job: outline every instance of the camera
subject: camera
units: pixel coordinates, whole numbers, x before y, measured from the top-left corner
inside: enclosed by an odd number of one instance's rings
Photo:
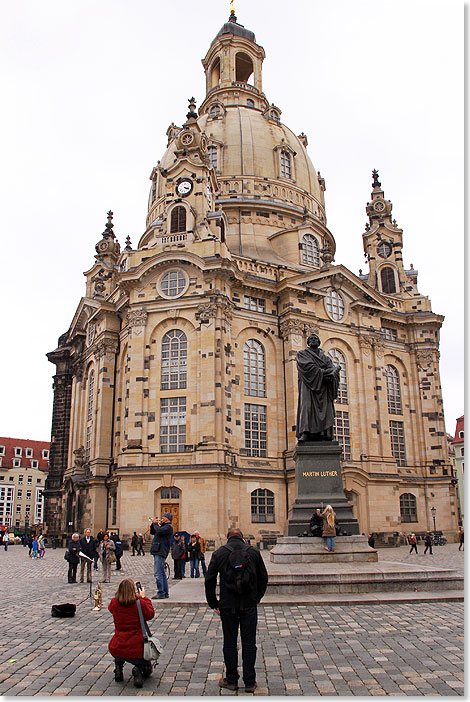
[[[142,590],[142,586],[140,581],[136,581],[135,583],[136,591],[139,592]]]

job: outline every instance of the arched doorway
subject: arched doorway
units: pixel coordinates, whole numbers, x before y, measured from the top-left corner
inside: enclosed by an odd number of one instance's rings
[[[162,487],[155,491],[155,514],[159,514],[161,518],[166,511],[173,515],[173,519],[172,524],[173,528],[173,532],[180,530],[180,514],[181,494],[181,490],[175,486],[171,487]]]

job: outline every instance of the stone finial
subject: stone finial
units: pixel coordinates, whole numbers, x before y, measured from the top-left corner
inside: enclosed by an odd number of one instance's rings
[[[194,118],[192,119],[197,119],[196,106],[196,102],[194,97],[193,97],[188,100],[189,104],[189,110],[186,116],[188,120],[189,119]]]
[[[132,251],[131,241],[130,236],[127,236],[125,243],[126,245],[124,250],[127,251]]]
[[[325,265],[321,267],[328,267],[330,264],[334,259],[331,246],[327,243],[320,251],[320,257],[324,264]]]
[[[105,239],[110,238],[114,239],[115,235],[113,229],[113,213],[110,209],[107,213],[107,222],[105,227],[105,231],[103,232],[103,236]]]
[[[374,188],[377,187],[381,188],[381,184],[379,180],[378,181],[379,174],[377,170],[378,169],[373,169],[372,174],[373,178],[373,182],[372,185]]]

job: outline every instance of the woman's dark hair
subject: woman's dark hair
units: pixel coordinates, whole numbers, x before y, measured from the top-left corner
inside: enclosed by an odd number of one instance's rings
[[[130,579],[125,579],[121,581],[115,594],[115,597],[119,604],[123,606],[128,606],[136,603],[135,583]]]

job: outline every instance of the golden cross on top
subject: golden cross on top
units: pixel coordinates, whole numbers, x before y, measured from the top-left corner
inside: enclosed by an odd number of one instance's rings
[[[230,14],[235,14],[235,11],[234,0],[231,0],[230,5]]]

